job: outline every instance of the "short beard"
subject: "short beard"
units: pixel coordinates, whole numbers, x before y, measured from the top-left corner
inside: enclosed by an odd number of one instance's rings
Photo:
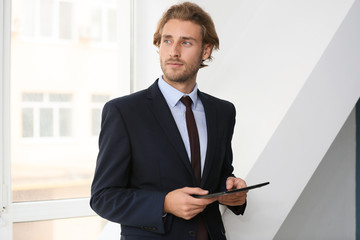
[[[202,62],[203,49],[202,48],[198,61],[198,65],[191,65],[189,69],[186,69],[186,71],[182,73],[178,74],[172,74],[174,75],[167,74],[166,69],[166,62],[169,61],[181,61],[175,58],[176,59],[170,59],[166,60],[163,64],[163,62],[161,58],[160,61],[161,68],[166,79],[171,82],[179,83],[183,83],[187,82],[196,77],[197,74]],[[190,65],[185,65],[188,66]]]

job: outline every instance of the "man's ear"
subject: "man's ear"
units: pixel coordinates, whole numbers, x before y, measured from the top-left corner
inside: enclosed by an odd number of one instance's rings
[[[213,46],[211,45],[213,44],[205,44],[204,46],[202,60],[205,60],[209,58],[211,54]]]

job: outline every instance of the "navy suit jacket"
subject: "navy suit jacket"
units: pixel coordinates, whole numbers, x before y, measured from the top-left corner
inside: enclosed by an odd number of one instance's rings
[[[166,194],[171,191],[179,188],[196,186],[196,182],[186,150],[174,119],[156,81],[148,89],[126,96],[111,100],[103,107],[101,132],[99,139],[99,151],[94,179],[92,184],[90,205],[99,215],[111,221],[121,224],[122,239],[130,240],[153,239],[164,239],[175,240],[194,239],[197,229],[197,216],[190,220],[185,220],[169,214],[163,220],[163,207]],[[225,182],[228,176],[233,176],[232,155],[231,143],[235,121],[235,109],[232,103],[221,100],[199,91],[198,94],[204,106],[206,118],[208,137],[208,143],[205,163],[201,184],[201,188],[214,192],[225,190]],[[217,240],[226,239],[218,202],[213,202],[201,213],[211,238]],[[242,206],[237,212],[242,214],[246,206]]]

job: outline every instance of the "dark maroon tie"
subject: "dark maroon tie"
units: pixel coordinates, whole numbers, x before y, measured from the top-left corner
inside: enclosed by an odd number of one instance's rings
[[[191,159],[191,164],[196,180],[198,186],[200,186],[201,180],[201,173],[200,146],[198,132],[195,120],[191,106],[192,102],[191,98],[189,96],[185,96],[181,98],[181,102],[186,106],[186,122],[189,138],[190,145]]]
[[[195,120],[191,106],[193,102],[189,96],[185,96],[181,98],[181,102],[186,106],[186,123],[189,137],[191,157],[191,164],[196,180],[198,186],[200,186],[201,180],[201,165],[200,146],[198,132]],[[196,240],[209,240],[207,231],[201,215],[199,216],[198,230]]]

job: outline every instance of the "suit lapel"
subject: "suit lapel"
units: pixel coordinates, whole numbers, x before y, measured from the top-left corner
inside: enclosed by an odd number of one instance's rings
[[[200,98],[204,107],[206,119],[207,130],[208,140],[206,156],[202,179],[201,184],[203,187],[206,181],[209,176],[210,170],[212,166],[214,160],[213,157],[215,156],[216,146],[216,140],[217,128],[216,130],[217,119],[216,110],[213,103],[211,103],[210,99],[204,94],[202,92],[198,91],[198,95]]]
[[[147,97],[149,101],[149,106],[152,110],[156,119],[157,119],[159,124],[163,130],[169,141],[172,145],[180,157],[186,168],[190,173],[193,177],[194,184],[195,182],[195,178],[193,174],[191,166],[185,147],[178,129],[175,121],[169,108],[169,107],[158,86],[158,81],[157,81],[148,88],[148,92]]]

